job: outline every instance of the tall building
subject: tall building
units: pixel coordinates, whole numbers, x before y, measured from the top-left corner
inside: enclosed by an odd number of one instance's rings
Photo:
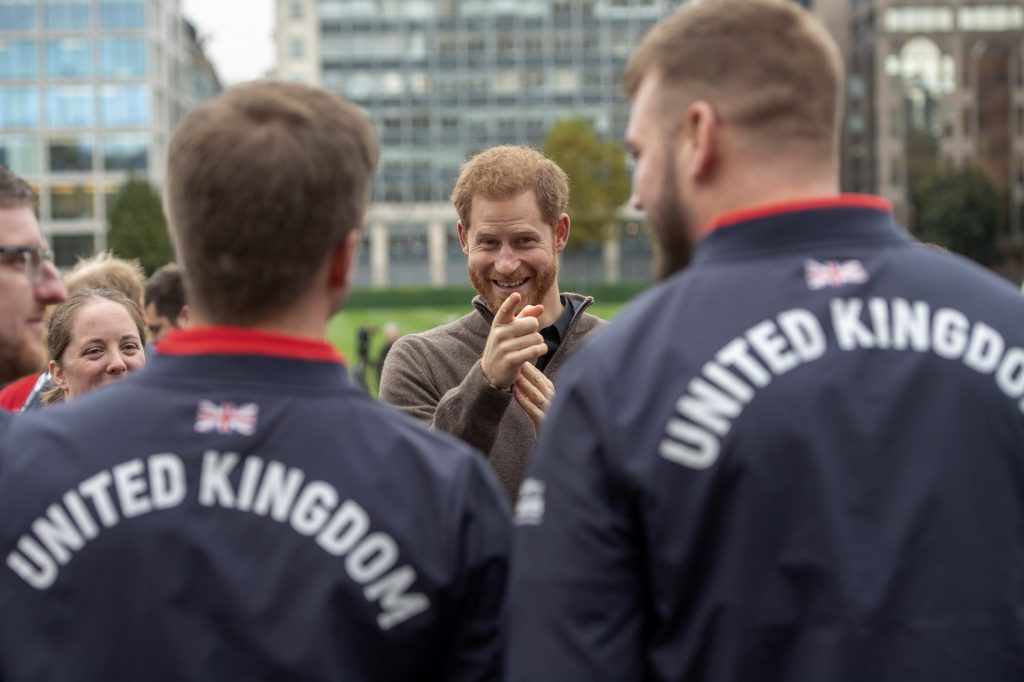
[[[201,55],[201,46],[183,20],[179,0],[0,0],[0,162],[28,180],[38,192],[41,225],[51,242],[59,267],[71,267],[77,258],[106,248],[107,215],[116,189],[132,174],[146,177],[157,187],[162,186],[169,136],[178,122],[204,93],[194,83],[211,90],[220,87]]]
[[[363,107],[375,123],[383,148],[357,281],[379,285],[465,283],[465,263],[455,232],[456,215],[447,201],[461,165],[473,152],[508,143],[539,147],[550,124],[568,117],[588,117],[602,136],[622,139],[630,105],[619,93],[620,78],[631,51],[651,25],[680,3],[663,0],[277,0],[277,77],[289,80],[321,84]],[[563,279],[572,282],[610,278],[649,280],[650,247],[639,222],[626,218],[622,238],[617,244],[570,251],[563,259]]]
[[[899,218],[912,225],[913,221],[909,184],[919,173],[935,165],[979,164],[997,189],[1006,194],[1010,229],[1008,243],[1021,243],[1021,212],[1024,201],[1024,4],[1019,0],[816,0],[816,6],[843,46],[848,70],[846,123],[843,134],[843,182],[848,190],[878,192],[892,201]]]

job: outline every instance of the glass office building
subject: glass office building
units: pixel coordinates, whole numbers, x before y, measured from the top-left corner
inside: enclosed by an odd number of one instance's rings
[[[465,262],[455,232],[456,217],[447,200],[462,163],[469,156],[488,147],[508,143],[539,147],[551,123],[569,117],[588,117],[602,136],[622,139],[630,105],[618,92],[622,73],[631,51],[651,25],[681,3],[664,0],[277,0],[278,78],[323,85],[363,107],[375,123],[383,150],[357,280],[363,283],[384,284],[466,283]],[[619,243],[572,251],[563,258],[563,280],[574,282],[614,279],[649,280],[650,249],[640,219],[626,215]]]
[[[195,101],[191,87],[194,77],[195,33],[187,31],[178,0],[0,0],[0,162],[28,180],[38,192],[40,219],[61,267],[72,266],[78,256],[87,256],[106,247],[106,218],[113,195],[129,175],[146,176],[157,188],[162,185],[169,134]]]

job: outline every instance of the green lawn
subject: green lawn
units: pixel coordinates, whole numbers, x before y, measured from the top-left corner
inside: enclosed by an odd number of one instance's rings
[[[356,362],[356,332],[360,326],[369,325],[376,328],[376,332],[371,336],[370,351],[371,362],[375,362],[383,341],[383,326],[390,321],[397,323],[402,334],[420,332],[445,323],[453,321],[471,310],[471,305],[468,301],[463,306],[363,308],[344,310],[332,319],[328,328],[328,338],[333,345],[340,350],[351,366]],[[587,311],[609,320],[624,304],[620,303],[608,304],[595,303]]]

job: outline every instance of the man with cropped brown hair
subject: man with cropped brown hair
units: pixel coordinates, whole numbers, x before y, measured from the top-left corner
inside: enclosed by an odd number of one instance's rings
[[[561,293],[557,282],[558,256],[569,240],[570,217],[566,214],[570,186],[563,170],[536,150],[515,146],[500,146],[479,153],[464,164],[451,197],[459,215],[458,234],[466,258],[469,277],[478,294],[473,301],[475,310],[455,322],[418,334],[405,335],[394,344],[383,367],[379,397],[426,424],[456,435],[485,453],[498,474],[509,497],[514,500],[539,427],[555,392],[553,380],[569,353],[603,321],[585,311],[594,299],[569,292]]]
[[[359,229],[378,155],[372,125],[354,104],[340,101],[330,93],[283,82],[266,82],[255,88],[233,89],[217,107],[202,107],[179,128],[169,155],[166,207],[196,322],[211,316],[226,324],[253,325],[288,308],[317,274],[309,269],[296,272],[295,263],[315,261],[341,244]],[[280,239],[280,225],[295,225],[287,240]],[[307,151],[302,156],[295,153],[299,147]]]
[[[325,340],[327,322],[346,298],[378,148],[370,122],[354,105],[321,88],[257,81],[228,91],[189,114],[171,141],[167,179],[171,229],[184,265],[193,324],[170,333],[143,371],[63,405],[13,419],[0,450],[0,543],[6,563],[0,570],[0,602],[19,617],[0,620],[0,675],[3,679],[96,680],[484,680],[499,676],[501,619],[510,543],[510,515],[495,476],[477,452],[447,434],[431,432],[352,386],[343,360]],[[82,360],[100,352],[87,343]]]
[[[895,221],[887,200],[839,192],[837,135],[843,78],[835,44],[809,12],[790,0],[700,0],[685,4],[646,35],[627,69],[626,89],[633,101],[625,139],[635,157],[632,204],[645,211],[660,244],[663,281],[633,302],[566,366],[548,420],[560,428],[543,430],[517,503],[505,680],[537,680],[737,682],[1017,682],[1024,677],[1024,300],[1015,287],[966,260],[918,244]]]

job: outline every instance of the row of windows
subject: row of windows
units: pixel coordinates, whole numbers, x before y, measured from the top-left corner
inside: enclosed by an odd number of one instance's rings
[[[150,121],[150,87],[142,84],[100,85],[99,87],[84,85],[53,86],[40,89],[35,87],[14,87],[0,88],[0,129],[31,129],[41,127],[43,123],[54,129],[91,127],[98,124],[103,127],[147,127]]]
[[[28,40],[12,40],[0,41],[0,80],[25,79],[37,79],[42,75],[54,79],[90,79],[96,74],[103,78],[143,78],[147,72],[147,46],[144,37],[120,37],[105,37],[95,42],[85,38],[70,38],[50,40],[40,43]],[[38,46],[42,46],[42,53],[45,57],[45,68],[39,67]],[[94,68],[94,63],[98,63],[98,70]]]
[[[149,151],[151,139],[147,133],[120,133],[102,136],[97,147],[95,136],[89,135],[54,137],[43,140],[35,136],[20,136],[12,135],[0,136],[0,163],[20,175],[31,176],[47,171],[51,173],[106,171],[146,171],[148,167]],[[100,152],[98,156],[94,153],[97,148]]]
[[[423,71],[385,71],[329,70],[324,79],[325,86],[355,99],[363,99],[375,96],[394,96],[406,93],[414,95],[427,95],[433,92],[445,95],[456,95],[460,93],[494,94],[514,94],[522,92],[564,94],[574,95],[580,88],[606,88],[610,99],[616,95],[616,87],[622,75],[598,68],[581,70],[573,69],[553,69],[549,71],[501,69],[473,74],[433,74]]]
[[[321,0],[318,5],[320,19],[370,18],[423,20],[438,17],[469,16],[498,16],[502,15],[537,16],[570,14],[575,11],[585,16],[648,16],[661,11],[662,3],[656,0],[414,0]]]
[[[98,13],[94,16],[91,0],[75,0],[69,1],[49,0],[44,3],[38,3],[33,0],[1,0],[0,5],[0,31],[26,31],[42,28],[50,30],[86,30],[91,28],[95,18],[100,28],[115,29],[137,29],[146,27],[146,11],[145,0],[99,0]],[[37,4],[41,6],[37,13]]]
[[[1017,5],[980,5],[961,7],[957,11],[955,23],[953,8],[937,6],[923,6],[891,8],[886,11],[884,23],[886,30],[890,32],[951,32],[957,26],[964,31],[1004,31],[1024,28],[1024,9]]]

